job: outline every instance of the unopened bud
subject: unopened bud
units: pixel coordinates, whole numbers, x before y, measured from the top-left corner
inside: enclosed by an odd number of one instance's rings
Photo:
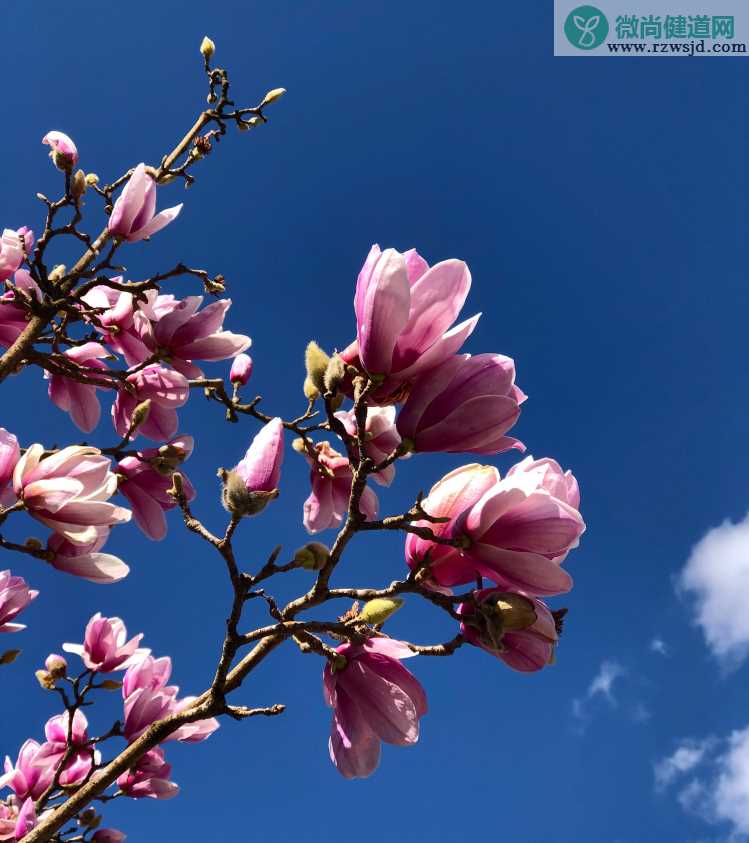
[[[326,389],[324,381],[326,371],[330,362],[330,358],[314,340],[308,343],[305,353],[305,364],[307,373],[307,377],[320,393]]]
[[[273,89],[266,94],[261,103],[260,108],[264,107],[276,101],[286,93],[286,89],[282,88]]]
[[[151,399],[146,399],[136,406],[132,414],[130,426],[130,433],[133,434],[147,419],[149,415],[151,406]]]
[[[305,441],[302,437],[298,437],[292,440],[292,448],[298,453],[306,453]]]
[[[22,652],[20,649],[12,649],[6,651],[0,655],[0,665],[4,665],[13,663]]]
[[[83,171],[78,169],[72,178],[70,188],[70,194],[75,199],[80,198],[85,193],[87,186],[86,177]]]
[[[370,601],[365,604],[357,619],[358,620],[371,625],[381,625],[391,616],[400,609],[404,601],[398,598],[377,598]]]
[[[79,814],[78,823],[81,827],[93,828],[99,825],[101,818],[93,807],[88,807]]]
[[[65,676],[67,672],[67,663],[64,657],[58,654],[50,654],[45,661],[45,668],[49,675],[54,679],[61,678]]]
[[[200,45],[200,51],[203,56],[206,60],[210,60],[215,52],[216,46],[213,40],[208,37],[209,36],[204,36]]]
[[[256,515],[264,509],[270,501],[278,497],[279,493],[278,489],[267,491],[249,491],[246,487],[245,482],[237,472],[232,470],[224,473],[222,496],[222,504],[232,515],[243,517]]]
[[[310,401],[315,401],[320,396],[320,392],[318,389],[309,377],[306,377],[303,386],[303,392],[306,398]]]
[[[338,387],[345,375],[345,364],[340,355],[336,353],[330,359],[325,371],[324,378],[324,385],[326,392],[335,393]]]
[[[96,186],[99,182],[99,176],[95,173],[88,173],[85,177],[86,182],[88,186]]]
[[[495,611],[501,615],[504,631],[521,631],[530,627],[537,621],[537,615],[533,603],[527,598],[512,592],[495,594],[492,599],[495,607]]]
[[[52,282],[57,282],[65,275],[66,269],[65,265],[61,264],[57,264],[48,274],[48,280]]]
[[[330,556],[330,552],[327,546],[319,542],[309,542],[295,552],[294,561],[301,567],[307,570],[321,570],[329,560]]]
[[[55,680],[46,670],[39,670],[35,671],[35,675],[41,687],[46,690],[54,690],[55,686]]]

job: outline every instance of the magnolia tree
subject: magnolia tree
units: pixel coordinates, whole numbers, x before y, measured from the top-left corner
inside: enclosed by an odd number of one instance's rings
[[[552,662],[565,610],[551,611],[541,598],[569,591],[572,579],[561,565],[584,531],[577,482],[552,459],[523,458],[502,479],[494,466],[468,462],[440,479],[408,511],[381,517],[376,488],[393,484],[398,460],[433,452],[486,456],[526,447],[510,435],[526,396],[515,383],[515,363],[504,355],[462,351],[479,317],[457,322],[472,280],[465,262],[452,258],[430,266],[418,252],[372,247],[355,284],[355,340],[342,336],[340,350],[330,356],[313,341],[306,348],[305,408],[292,420],[272,416],[241,396],[252,374],[249,336],[225,330],[224,278],[180,263],[141,281],[127,280],[115,261],[177,219],[182,205],[158,211],[163,184],[193,181],[193,169],[229,129],[252,130],[266,123],[266,109],[285,92],[275,88],[255,107],[237,107],[231,98],[228,72],[213,65],[214,44],[206,38],[201,46],[208,86],[208,105],[185,136],[157,165],[139,164],[107,185],[79,167],[79,154],[72,138],[52,130],[43,139],[61,176],[62,194],[54,200],[38,194],[47,212],[38,237],[29,227],[3,230],[0,252],[0,382],[27,366],[42,369],[49,399],[86,435],[100,436],[100,446],[73,443],[61,448],[25,441],[22,432],[0,428],[0,526],[32,518],[47,536],[16,543],[0,534],[6,560],[0,575],[0,633],[17,633],[25,627],[17,622],[32,599],[46,599],[33,588],[34,570],[18,575],[17,565],[37,559],[66,574],[107,585],[126,577],[130,568],[105,550],[111,529],[139,529],[154,542],[167,536],[165,512],[175,508],[206,551],[220,555],[232,590],[226,629],[211,685],[196,697],[181,697],[171,678],[171,658],[140,648],[141,634],[129,637],[123,619],[95,614],[84,627],[81,643],[49,642],[53,651],[35,674],[50,698],[50,718],[5,761],[0,808],[0,840],[120,842],[125,833],[103,826],[101,813],[110,799],[171,798],[178,792],[167,757],[169,741],[199,742],[216,732],[222,719],[280,715],[285,707],[247,708],[234,695],[252,671],[278,647],[293,646],[322,658],[322,702],[332,709],[329,756],[342,777],[368,777],[378,766],[381,741],[405,747],[418,741],[420,719],[427,711],[427,693],[403,661],[416,656],[450,656],[465,644],[478,647],[516,671],[537,671]],[[231,423],[244,416],[261,424],[243,459],[231,470],[219,469],[228,524],[220,533],[211,532],[190,510],[195,491],[183,467],[193,448],[193,437],[184,432],[177,413],[197,390],[215,402]],[[262,565],[244,570],[234,551],[233,538],[279,496],[286,439],[309,466],[310,489],[301,518],[310,535],[331,531],[329,541],[311,541],[281,562],[279,546]],[[345,551],[356,532],[400,531],[404,539],[404,577],[387,585],[333,587],[343,573]],[[444,644],[419,644],[393,639],[383,629],[406,595],[425,600],[452,619],[456,634]],[[302,568],[308,578],[300,595],[283,605],[269,593],[271,579]],[[84,204],[102,201],[109,223],[96,237],[84,228]],[[212,300],[166,292],[169,279],[192,275]],[[53,262],[54,246],[72,238],[80,243],[83,254],[70,268]],[[267,606],[267,624],[253,629],[243,622],[243,610],[250,599]],[[200,361],[230,361],[229,378],[205,376]],[[100,422],[102,398],[111,408],[111,423]],[[18,650],[6,650],[2,662],[12,661]]]

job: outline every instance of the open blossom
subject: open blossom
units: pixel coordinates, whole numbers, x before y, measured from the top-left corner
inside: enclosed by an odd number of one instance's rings
[[[86,446],[69,446],[44,458],[44,447],[39,443],[28,448],[15,467],[13,478],[14,492],[23,500],[30,515],[76,545],[89,545],[99,537],[101,528],[127,522],[131,516],[130,511],[106,502],[116,490],[117,479],[110,469],[110,460],[101,455],[98,449]]]
[[[193,449],[193,437],[182,435],[157,449],[149,449],[139,452],[139,456],[126,457],[119,462],[116,469],[119,479],[119,490],[128,500],[131,505],[135,521],[144,534],[153,540],[161,540],[166,536],[167,528],[164,513],[176,507],[175,499],[166,493],[172,485],[171,475],[181,462],[189,457]],[[195,491],[187,477],[181,472],[185,496],[188,501],[194,500]]]
[[[229,379],[231,383],[238,384],[243,386],[247,384],[251,376],[253,368],[253,362],[251,357],[245,353],[241,353],[234,358],[230,371]]]
[[[502,355],[486,354],[471,356],[466,354],[454,356],[417,378],[398,417],[397,427],[400,434],[413,450],[493,454],[513,448],[524,450],[524,446],[518,440],[505,435],[518,419],[520,412],[520,404],[527,398],[515,384],[515,366],[511,359]]]
[[[552,460],[535,461],[528,457],[502,480],[494,467],[471,465],[453,471],[435,485],[422,505],[430,515],[449,517],[449,522],[429,526],[439,535],[455,539],[460,546],[440,545],[410,534],[406,542],[406,557],[411,568],[420,565],[428,553],[429,570],[432,581],[440,586],[450,586],[473,581],[477,575],[486,576],[500,586],[516,589],[539,596],[563,593],[572,588],[572,579],[560,565],[569,550],[576,545],[586,526],[577,508],[579,501],[576,481]]]
[[[57,570],[100,584],[108,584],[121,580],[129,574],[129,567],[119,558],[111,554],[99,552],[108,539],[110,531],[109,527],[98,527],[94,538],[89,543],[81,545],[73,543],[63,536],[54,533],[49,537],[47,548],[55,554],[49,563]]]
[[[110,234],[121,237],[131,242],[139,241],[154,234],[166,226],[178,216],[182,208],[181,204],[155,214],[157,185],[152,177],[146,173],[145,166],[142,162],[136,168],[114,205],[108,224]]]
[[[134,741],[153,723],[165,717],[172,712],[174,703],[176,688],[154,689],[144,687],[137,689],[124,700],[124,712],[123,733],[128,742]]]
[[[468,642],[485,650],[506,663],[509,667],[522,672],[538,671],[552,662],[558,637],[557,624],[546,604],[534,597],[518,592],[506,592],[496,587],[474,592],[475,605],[467,603],[459,605],[458,613],[465,617],[461,625],[461,633]]]
[[[315,445],[317,457],[314,461],[305,451],[303,454],[311,466],[310,480],[311,492],[304,504],[304,525],[309,533],[313,534],[325,529],[335,527],[341,524],[347,512],[352,482],[352,471],[348,459],[333,449],[326,440]],[[373,520],[377,515],[379,504],[375,492],[367,486],[364,490],[360,502],[360,510],[367,520]]]
[[[137,649],[143,634],[138,634],[128,641],[126,627],[121,619],[116,617],[107,618],[96,612],[87,625],[83,644],[64,643],[63,647],[64,651],[79,655],[89,670],[100,672],[111,672],[117,670],[125,670],[151,652],[146,649]]]
[[[45,372],[45,376],[49,379],[48,393],[51,400],[58,408],[70,414],[71,418],[78,428],[84,432],[91,432],[97,425],[100,419],[101,409],[96,393],[100,387],[80,382],[62,375]],[[93,341],[64,351],[64,356],[79,366],[93,372],[84,372],[95,377],[97,372],[105,372],[109,367],[100,359],[109,356],[107,349],[100,344]]]
[[[414,250],[402,254],[393,249],[382,251],[376,244],[371,250],[358,277],[354,304],[357,322],[357,340],[340,354],[345,362],[357,365],[383,382],[369,396],[375,403],[392,403],[393,397],[399,395],[417,375],[430,369],[455,354],[474,329],[479,317],[475,316],[451,328],[465,301],[471,285],[471,275],[465,263],[454,259],[443,261],[430,268],[424,259]]]
[[[157,747],[150,750],[137,761],[134,767],[122,774],[117,780],[117,784],[121,791],[131,798],[150,798],[163,800],[176,796],[179,792],[179,785],[169,780],[171,774],[172,766],[165,761],[163,750]]]
[[[114,289],[99,284],[87,292],[82,298],[83,303],[97,311],[96,328],[101,332],[103,341],[124,356],[129,366],[134,366],[148,359],[151,352],[143,342],[142,335],[148,331],[148,317],[138,309],[138,304],[131,293]],[[115,283],[123,284],[123,276],[118,276],[111,279]]]
[[[16,632],[24,629],[25,625],[13,622],[16,617],[37,597],[39,592],[29,588],[27,583],[22,577],[12,575],[9,570],[0,571],[0,632]]]
[[[61,785],[74,785],[84,780],[92,767],[92,760],[87,730],[88,722],[82,711],[78,708],[73,715],[71,735],[72,754],[66,763],[60,779]],[[38,750],[33,763],[42,768],[51,767],[54,771],[67,753],[70,716],[67,712],[50,718],[45,726],[46,741]]]
[[[381,462],[393,452],[401,443],[401,438],[395,425],[395,406],[375,407],[368,408],[365,429],[366,453],[376,464]],[[334,415],[342,422],[348,434],[355,437],[358,429],[354,409],[346,412],[339,412]],[[381,485],[388,486],[392,483],[395,475],[395,465],[393,464],[372,475],[373,479]]]
[[[0,776],[0,788],[9,787],[20,801],[30,797],[35,800],[41,796],[54,778],[54,767],[47,765],[39,766],[34,763],[40,749],[40,745],[36,740],[28,739],[24,743],[19,751],[15,765],[6,754],[4,765],[4,775]]]
[[[64,170],[69,170],[77,164],[79,157],[76,145],[70,137],[59,131],[51,131],[46,134],[42,140],[43,144],[50,146],[50,155],[58,168]]]
[[[14,469],[20,457],[20,448],[16,436],[8,431],[4,428],[0,428],[0,506],[9,502],[4,499],[6,490],[12,478]]]
[[[334,672],[329,662],[324,669],[324,696],[327,705],[334,709],[329,744],[330,756],[340,773],[348,779],[371,776],[379,762],[381,741],[401,746],[411,745],[417,742],[419,735],[419,720],[427,711],[426,694],[417,679],[399,661],[415,654],[402,642],[383,637],[369,639],[360,645],[348,643],[339,646],[336,651],[346,658],[346,666]]]
[[[4,281],[10,278],[20,266],[23,260],[24,252],[22,236],[12,229],[4,229],[0,238],[0,281]]]
[[[123,678],[122,696],[124,700],[137,690],[145,688],[149,690],[157,690],[165,687],[171,675],[172,668],[171,660],[168,656],[158,658],[148,655],[129,666]],[[170,694],[176,695],[178,689],[174,687],[168,690]]]
[[[22,306],[17,298],[40,298],[39,289],[28,271],[24,269],[16,269],[13,279],[13,289],[7,289],[0,297],[0,346],[10,347],[26,327],[29,317],[27,309]],[[3,269],[2,244],[0,240],[0,282],[6,280],[7,287],[7,277],[3,279]]]
[[[176,434],[179,424],[177,409],[185,404],[189,397],[189,385],[187,379],[179,372],[154,364],[128,376],[127,381],[134,389],[134,395],[124,389],[119,391],[112,407],[112,414],[114,426],[117,433],[124,437],[129,429],[134,411],[138,405],[147,399],[151,401],[150,410],[146,419],[138,428],[138,432],[150,439],[158,441],[167,440]]]

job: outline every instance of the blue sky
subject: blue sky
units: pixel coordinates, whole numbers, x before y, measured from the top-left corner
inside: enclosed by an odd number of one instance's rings
[[[649,843],[657,841],[723,841],[749,831],[749,726],[746,653],[749,646],[749,527],[735,527],[749,510],[747,419],[747,83],[739,60],[579,61],[552,57],[552,4],[436,3],[237,2],[187,7],[171,2],[45,4],[43,11],[9,0],[3,14],[6,103],[2,226],[41,225],[36,192],[54,192],[57,178],[39,141],[47,129],[61,129],[76,138],[84,168],[108,180],[141,160],[155,163],[191,123],[205,100],[197,45],[208,32],[232,73],[237,100],[251,104],[276,85],[289,89],[263,131],[228,137],[200,170],[194,188],[162,191],[161,204],[186,203],[178,224],[126,254],[131,279],[181,261],[225,274],[234,303],[227,326],[253,336],[254,387],[270,410],[289,417],[301,408],[302,348],[313,336],[329,349],[352,338],[354,281],[371,243],[418,249],[430,262],[456,256],[469,262],[474,281],[465,313],[484,312],[465,350],[514,356],[520,385],[530,396],[516,430],[534,456],[553,456],[579,477],[588,532],[567,563],[577,585],[563,601],[571,609],[555,668],[522,676],[468,647],[449,660],[420,659],[411,665],[428,690],[431,708],[416,749],[386,748],[376,776],[353,784],[340,778],[327,758],[328,711],[322,703],[319,660],[284,651],[255,674],[238,701],[250,705],[288,703],[284,717],[242,724],[228,723],[205,745],[169,748],[182,795],[172,803],[113,804],[106,818],[136,840],[267,840],[315,843],[345,834],[365,843],[391,839],[458,841],[488,835],[525,843]],[[63,641],[78,641],[92,612],[121,615],[157,654],[171,654],[182,690],[195,693],[207,685],[220,643],[229,590],[217,560],[173,520],[167,542],[150,544],[134,528],[117,531],[110,544],[134,569],[126,582],[107,588],[81,583],[20,557],[1,560],[42,592],[25,617],[30,628],[11,642],[25,653],[2,673],[0,752],[11,754],[55,712],[53,699],[38,689],[32,670]],[[247,420],[233,427],[195,396],[181,426],[199,439],[188,472],[200,490],[195,510],[213,528],[223,524],[214,467],[234,464],[257,428]],[[290,552],[305,540],[300,508],[307,493],[306,463],[288,449],[282,498],[242,531],[242,558],[260,561],[278,541]],[[39,372],[27,372],[5,387],[1,423],[29,443],[78,441],[68,418],[48,404]],[[355,540],[344,579],[351,585],[385,585],[404,571],[401,539],[381,536]],[[462,459],[443,456],[414,459],[402,467],[396,487],[380,496],[385,511],[398,512]],[[391,633],[426,643],[452,637],[443,618],[412,601],[391,623]],[[304,588],[304,575],[294,573],[277,593]],[[104,417],[97,442],[113,439]],[[505,454],[495,461],[503,472],[514,459]]]

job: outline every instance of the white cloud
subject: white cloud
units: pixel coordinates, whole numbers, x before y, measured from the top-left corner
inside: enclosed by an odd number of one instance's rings
[[[694,547],[678,580],[678,588],[694,597],[695,623],[700,626],[711,651],[726,669],[736,668],[749,654],[749,515],[737,524],[727,521],[718,527],[711,529]]]
[[[670,755],[654,764],[654,770],[656,789],[661,790],[669,786],[676,778],[691,771],[700,764],[713,742],[710,738],[700,741],[686,740]]]
[[[658,637],[654,637],[650,643],[650,650],[665,657],[669,656],[669,649],[664,640]]]
[[[625,675],[626,671],[622,665],[614,661],[606,660],[602,664],[598,673],[591,682],[587,695],[589,699],[598,694],[605,696],[610,703],[616,704],[616,700],[613,694],[613,686],[616,680]]]
[[[728,823],[731,841],[749,841],[749,726],[733,733],[721,742],[708,738],[702,741],[685,741],[673,754],[654,765],[656,788],[662,790],[701,767],[703,771],[700,777],[694,777],[680,789],[676,798],[683,809],[713,824]],[[711,757],[712,750],[719,747],[717,756]]]

